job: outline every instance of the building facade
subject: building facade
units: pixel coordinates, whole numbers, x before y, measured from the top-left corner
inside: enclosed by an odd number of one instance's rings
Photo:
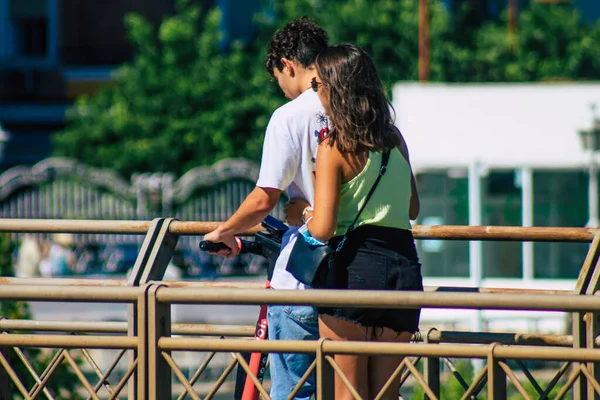
[[[395,85],[393,102],[397,115],[397,123],[407,140],[419,184],[422,206],[418,223],[428,225],[560,226],[565,227],[598,226],[598,179],[595,169],[590,176],[590,164],[599,162],[598,153],[586,150],[581,140],[581,131],[589,131],[600,116],[592,107],[600,104],[600,84],[490,84],[486,85],[450,84],[407,84]],[[497,278],[536,279],[576,279],[587,249],[586,244],[488,242],[480,243],[475,256],[471,244],[459,242],[434,242],[420,242],[421,256],[427,276],[471,278],[476,273],[479,279]]]
[[[132,49],[127,40],[124,18],[127,13],[134,12],[142,15],[157,27],[166,14],[173,14],[175,0],[127,0],[106,2],[83,0],[0,0],[0,125],[12,135],[0,164],[0,170],[19,164],[34,164],[51,154],[50,134],[64,127],[66,110],[78,95],[91,94],[99,87],[110,83],[112,72],[121,64],[131,59]],[[194,0],[206,9],[217,5],[223,10],[222,25],[229,39],[247,37],[251,31],[251,15],[257,10],[261,0]]]
[[[580,132],[600,134],[600,115],[593,105],[600,105],[600,83],[570,84],[435,84],[401,83],[394,86],[393,99],[397,123],[407,142],[419,189],[422,210],[416,224],[431,225],[483,225],[508,226],[598,227],[598,178],[595,166],[600,160],[600,155],[587,149]],[[589,246],[585,243],[482,242],[421,240],[417,244],[426,285],[573,290]],[[454,329],[565,332],[571,321],[563,313],[545,313],[543,318],[523,312],[443,310],[425,309],[422,316],[423,325],[444,326]]]

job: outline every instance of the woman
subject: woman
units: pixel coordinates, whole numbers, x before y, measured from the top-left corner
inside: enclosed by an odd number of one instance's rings
[[[328,47],[316,60],[317,78],[312,84],[331,122],[330,133],[321,142],[317,153],[315,199],[314,210],[306,203],[294,198],[287,207],[288,221],[297,220],[301,215],[313,237],[336,248],[357,215],[380,171],[383,153],[390,149],[387,171],[381,179],[339,252],[335,254],[335,277],[332,289],[375,290],[423,290],[420,267],[411,230],[410,219],[415,219],[419,211],[419,200],[405,142],[393,123],[391,108],[372,60],[365,52],[352,44]],[[336,340],[395,342],[408,342],[418,329],[420,309],[385,309],[319,308],[320,336]],[[371,399],[377,396],[403,358],[394,356],[373,356],[336,355],[335,360],[362,398]],[[354,398],[336,374],[335,391],[337,400]],[[383,399],[398,399],[399,379],[395,379]]]

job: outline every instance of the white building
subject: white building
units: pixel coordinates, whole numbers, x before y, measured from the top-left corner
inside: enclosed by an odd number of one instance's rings
[[[600,83],[504,84],[437,84],[399,83],[393,89],[393,99],[397,124],[407,141],[420,190],[422,212],[417,223],[428,225],[568,226],[573,227],[598,226],[598,193],[589,173],[592,154],[583,147],[579,131],[592,129],[594,116],[591,105],[598,104],[596,117],[600,117]],[[434,241],[420,241],[418,245],[426,285],[439,286],[523,287],[532,288],[572,289],[588,249],[588,244]],[[483,321],[471,312],[425,310],[422,323],[439,326],[444,320],[457,329],[486,327],[491,330],[520,329],[535,330],[544,324],[543,331],[562,331],[566,317],[557,315],[504,312],[482,313]],[[513,324],[508,325],[501,316],[507,317]],[[529,318],[535,315],[539,324]]]

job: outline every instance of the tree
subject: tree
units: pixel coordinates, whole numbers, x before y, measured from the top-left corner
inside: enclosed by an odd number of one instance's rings
[[[265,129],[271,113],[285,101],[276,84],[270,82],[264,68],[265,47],[273,32],[295,17],[306,15],[320,22],[330,35],[331,43],[352,42],[362,47],[373,57],[386,87],[390,90],[394,82],[417,79],[418,57],[418,0],[270,0],[265,12],[255,15],[257,37],[245,44],[235,41],[226,52],[222,51],[218,8],[204,14],[188,0],[178,0],[175,14],[166,18],[156,31],[143,17],[133,14],[126,17],[129,36],[135,51],[134,59],[120,68],[114,79],[114,84],[93,96],[80,98],[69,112],[67,128],[54,137],[55,155],[74,157],[94,166],[112,168],[127,178],[134,172],[150,171],[171,172],[179,175],[198,165],[209,165],[226,157],[245,157],[258,161]],[[582,23],[571,4],[532,4],[521,12],[517,34],[509,37],[505,15],[498,20],[480,23],[474,16],[477,12],[467,7],[449,12],[439,0],[430,0],[430,73],[432,82],[502,82],[600,79],[600,20],[593,26]]]
[[[215,8],[203,18],[200,7],[185,1],[178,1],[176,14],[165,19],[156,32],[148,21],[138,15],[132,14],[126,17],[129,36],[135,50],[135,59],[120,68],[114,79],[114,85],[105,88],[95,96],[79,98],[68,115],[68,128],[54,137],[56,154],[80,159],[91,165],[115,169],[126,178],[133,172],[148,171],[168,171],[180,174],[198,165],[208,165],[227,157],[243,157],[258,159],[262,145],[262,136],[269,113],[284,100],[276,96],[276,87],[270,83],[266,72],[256,73],[256,53],[244,48],[240,43],[233,43],[226,54],[220,50],[219,13]]]
[[[600,78],[600,21],[591,26],[581,22],[580,17],[571,4],[548,4],[535,2],[520,14],[518,30],[513,38],[506,33],[506,14],[501,23],[491,22],[484,25],[477,33],[472,81],[504,81],[595,80]]]

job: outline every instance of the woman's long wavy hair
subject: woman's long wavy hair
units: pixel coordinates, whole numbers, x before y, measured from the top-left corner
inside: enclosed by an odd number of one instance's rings
[[[330,146],[336,145],[341,154],[356,153],[367,150],[376,151],[383,151],[401,145],[401,139],[393,125],[392,106],[387,98],[375,66],[370,56],[357,46],[349,44],[344,44],[328,47],[319,54],[316,60],[316,67],[324,89],[329,94],[331,130],[328,136]]]

